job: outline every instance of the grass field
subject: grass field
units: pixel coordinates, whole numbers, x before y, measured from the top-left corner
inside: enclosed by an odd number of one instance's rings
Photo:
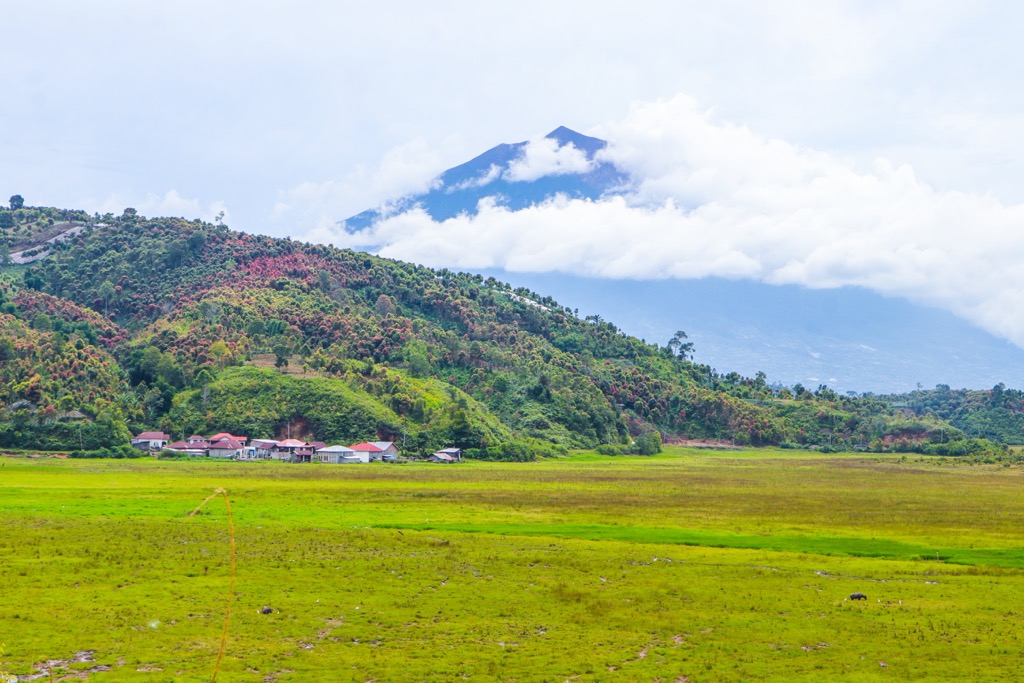
[[[537,463],[347,465],[0,458],[0,645],[0,672],[66,681],[73,672],[95,681],[201,681],[213,675],[229,594],[230,566],[228,521],[223,500],[211,499],[194,518],[187,515],[220,486],[229,492],[237,551],[237,574],[226,650],[218,681],[630,681],[1017,680],[1024,669],[1024,539],[1024,471],[1019,467],[967,466],[944,460],[835,456],[763,450],[716,452],[672,448],[655,458],[607,458],[588,454]],[[846,599],[855,590],[868,594],[865,602]]]

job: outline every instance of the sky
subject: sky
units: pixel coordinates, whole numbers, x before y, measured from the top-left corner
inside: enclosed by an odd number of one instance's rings
[[[569,150],[543,149],[540,137],[560,125],[609,140],[608,158],[639,179],[629,195],[602,202],[557,201],[519,215],[488,206],[478,216],[439,224],[413,212],[377,227],[373,239],[387,238],[384,254],[439,266],[556,269],[608,278],[719,276],[824,287],[852,284],[944,308],[1024,347],[1024,184],[1024,44],[1019,39],[1024,6],[999,2],[530,2],[174,2],[39,2],[5,7],[5,38],[0,44],[4,100],[0,122],[0,192],[23,195],[27,203],[118,213],[130,205],[144,214],[212,218],[222,211],[229,226],[243,231],[347,244],[335,222],[398,196],[427,189],[437,174],[502,142],[535,141],[536,155],[516,170],[525,181],[543,164],[580,164]]]

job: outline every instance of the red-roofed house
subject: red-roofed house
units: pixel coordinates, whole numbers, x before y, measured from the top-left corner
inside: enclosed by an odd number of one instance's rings
[[[271,455],[273,459],[292,462],[309,462],[312,454],[312,450],[306,442],[296,439],[287,439],[276,442]],[[297,451],[309,451],[302,456],[297,456]]]
[[[248,443],[248,437],[244,436],[235,436],[228,433],[219,433],[209,437],[208,441],[212,443],[226,439],[235,441],[244,446]]]
[[[371,461],[381,461],[385,450],[372,443],[363,442],[363,443],[350,446],[355,455],[366,462]]]
[[[179,441],[166,445],[164,449],[195,456],[201,456],[206,455],[207,451],[205,446],[201,447],[196,445],[191,444],[187,441]]]
[[[171,435],[161,432],[144,432],[131,440],[131,445],[140,450],[159,450],[168,444],[171,438]]]
[[[207,452],[210,457],[227,458],[231,458],[239,455],[243,447],[241,443],[233,439],[223,439],[211,444]]]

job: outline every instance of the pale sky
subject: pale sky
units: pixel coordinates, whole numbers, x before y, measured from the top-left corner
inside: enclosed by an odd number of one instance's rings
[[[392,255],[433,265],[556,268],[608,277],[690,277],[716,275],[821,286],[856,284],[944,307],[995,333],[1024,345],[1024,126],[1024,5],[990,2],[375,2],[41,2],[5,6],[0,151],[0,192],[23,195],[28,203],[117,212],[130,205],[146,214],[212,218],[223,209],[230,227],[251,232],[343,242],[330,229],[335,222],[401,194],[424,190],[436,174],[500,143],[536,139],[560,125],[610,140],[613,160],[644,178],[634,195],[616,202],[551,206],[517,218],[485,211],[475,224],[430,224],[412,215],[383,228]],[[476,262],[451,247],[485,228],[497,238],[478,243]],[[529,227],[536,241],[508,241]]]

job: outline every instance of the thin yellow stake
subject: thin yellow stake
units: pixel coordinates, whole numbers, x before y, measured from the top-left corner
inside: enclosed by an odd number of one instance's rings
[[[227,514],[230,548],[230,572],[228,596],[219,652],[211,678],[211,683],[215,682],[226,649],[231,611],[235,590],[236,566],[236,548],[233,521],[229,499],[226,489],[218,488],[209,496],[194,510],[190,513],[189,517],[196,515],[206,504],[218,495],[223,495]]]

